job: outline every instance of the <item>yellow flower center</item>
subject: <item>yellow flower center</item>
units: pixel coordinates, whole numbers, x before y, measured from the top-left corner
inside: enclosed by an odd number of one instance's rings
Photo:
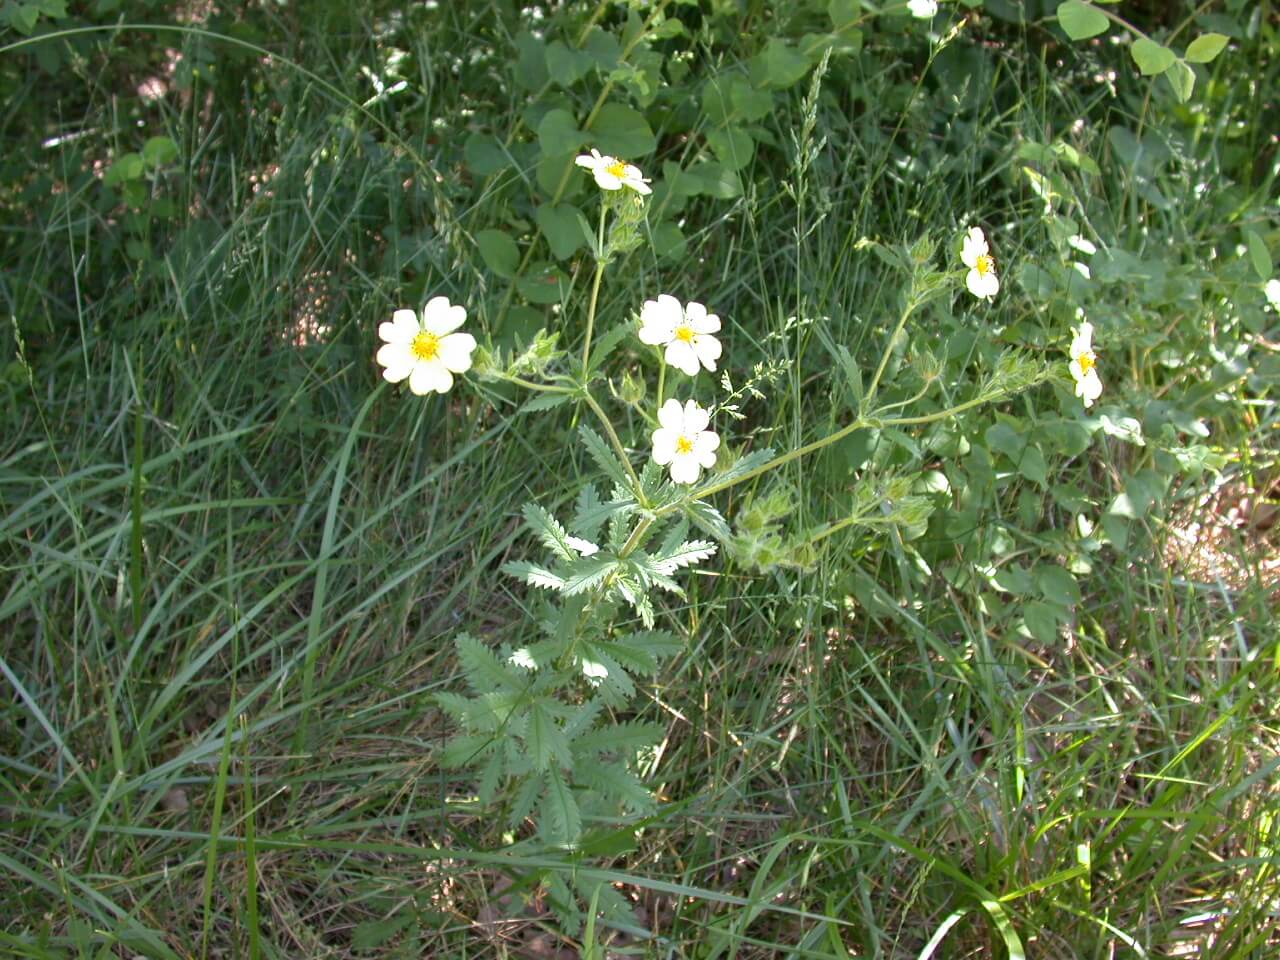
[[[411,353],[417,361],[431,361],[437,359],[440,354],[440,346],[441,338],[423,329],[415,336],[410,346]]]
[[[683,455],[690,454],[693,450],[693,443],[686,436],[680,436],[676,442],[676,453]]]
[[[616,178],[621,179],[626,175],[626,164],[622,161],[616,160],[605,167],[606,172]]]
[[[976,270],[980,276],[984,276],[995,269],[994,260],[990,255],[983,254],[977,257],[975,265]]]
[[[674,338],[687,344],[692,345],[695,337],[695,332],[690,326],[682,325],[677,327],[674,334]]]
[[[1096,359],[1095,354],[1091,351],[1087,351],[1080,354],[1077,358],[1082,376],[1086,376],[1096,367]]]

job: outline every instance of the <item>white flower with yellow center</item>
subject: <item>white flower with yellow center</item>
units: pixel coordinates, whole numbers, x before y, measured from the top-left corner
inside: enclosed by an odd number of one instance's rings
[[[701,469],[713,467],[720,441],[717,434],[707,429],[710,419],[709,412],[690,399],[683,407],[677,399],[667,399],[658,414],[660,428],[654,431],[652,438],[654,460],[661,466],[670,465],[671,480],[677,483],[692,484],[698,480]]]
[[[712,335],[721,329],[721,322],[718,316],[708,313],[704,305],[693,301],[683,308],[677,299],[669,295],[660,295],[657,300],[645,301],[641,310],[639,339],[646,344],[665,347],[665,361],[690,376],[696,375],[702,366],[713,373],[723,350],[720,342]]]
[[[966,286],[974,296],[984,300],[992,298],[999,292],[999,283],[996,271],[994,258],[990,255],[988,244],[980,227],[972,227],[964,238],[961,255],[962,262],[970,268],[966,278]]]
[[[454,332],[466,320],[466,309],[459,305],[452,305],[446,297],[438,296],[429,300],[422,311],[421,322],[413,310],[405,309],[395,310],[391,321],[381,323],[378,329],[379,337],[385,342],[376,355],[376,362],[384,367],[383,376],[388,382],[397,383],[408,378],[410,391],[418,396],[434,391],[444,394],[452,387],[454,374],[466,372],[471,366],[471,354],[478,344],[471,334]]]
[[[1070,370],[1076,385],[1075,390],[1076,396],[1081,397],[1086,408],[1090,407],[1102,392],[1102,385],[1097,370],[1097,359],[1092,347],[1093,326],[1086,321],[1073,331],[1073,337],[1069,351],[1071,359]]]
[[[593,147],[590,154],[579,155],[574,162],[579,166],[586,168],[592,173],[597,184],[601,189],[612,191],[620,190],[625,186],[642,195],[647,195],[652,192],[647,180],[638,168],[614,157],[601,154]]]
[[[908,0],[907,7],[912,16],[922,19],[929,19],[936,15],[938,8],[937,0]]]

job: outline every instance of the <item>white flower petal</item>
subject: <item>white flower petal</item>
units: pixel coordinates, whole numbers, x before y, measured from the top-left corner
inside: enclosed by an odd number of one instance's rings
[[[693,434],[705,431],[709,424],[710,416],[709,412],[701,407],[693,400],[688,400],[684,408],[683,415],[684,430],[689,434]]]
[[[994,270],[988,270],[985,274],[980,272],[976,268],[970,270],[966,276],[966,285],[968,289],[976,298],[992,298],[999,292],[999,282]]]
[[[406,344],[412,341],[420,329],[417,316],[412,309],[399,309],[393,312],[392,320],[379,325],[378,332],[380,339],[388,343],[401,343]]]
[[[678,430],[660,428],[654,432],[652,437],[653,455],[654,460],[660,465],[670,464],[675,456],[676,445],[680,435]]]
[[[722,346],[716,338],[709,336],[697,336],[694,341],[693,348],[700,362],[710,371],[716,371],[716,363],[722,352]]]
[[[915,17],[921,19],[929,19],[936,15],[938,8],[936,0],[908,0],[907,6],[910,13]]]
[[[1268,280],[1264,287],[1264,294],[1273,310],[1280,312],[1280,279],[1273,278]]]
[[[665,356],[666,362],[690,376],[695,376],[699,369],[699,361],[692,345],[681,340],[672,339],[666,346]]]
[[[409,385],[411,392],[417,395],[424,395],[432,391],[443,393],[447,392],[452,386],[453,378],[449,371],[438,361],[431,362],[419,362],[414,368],[409,379]]]
[[[466,311],[464,307],[451,305],[447,297],[437,296],[428,301],[423,310],[423,328],[438,336],[443,336],[457,329],[466,320]]]
[[[375,360],[379,365],[390,368],[412,368],[416,361],[407,343],[388,343],[380,347],[375,356]],[[403,376],[397,377],[395,382],[407,376],[407,371]]]
[[[684,426],[684,418],[683,409],[679,401],[674,398],[668,398],[658,412],[658,420],[661,427],[669,431],[678,433]]]
[[[670,474],[673,481],[677,483],[692,484],[697,481],[700,471],[700,466],[696,458],[690,454],[684,454],[678,456],[671,461]]]
[[[701,317],[689,317],[689,323],[696,333],[704,335],[713,334],[721,330],[721,323],[720,319],[716,314],[704,314]]]
[[[989,247],[981,228],[973,227],[963,239],[961,257],[963,263],[970,268],[976,267],[978,257],[989,254]]]
[[[639,335],[642,342],[651,345],[663,345],[671,340],[681,315],[679,302],[668,295],[660,295],[657,300],[646,300],[641,309],[641,329]]]
[[[720,444],[720,437],[713,432],[704,431],[697,434],[693,440],[693,454],[702,466],[709,469],[715,465],[716,459],[716,453]]]
[[[623,181],[611,173],[604,167],[599,166],[593,172],[594,178],[598,186],[602,189],[609,191],[616,191],[621,189],[623,185]]]
[[[441,338],[439,345],[439,361],[450,371],[454,373],[462,373],[470,369],[472,361],[471,356],[477,345],[475,338],[469,333],[453,333]]]

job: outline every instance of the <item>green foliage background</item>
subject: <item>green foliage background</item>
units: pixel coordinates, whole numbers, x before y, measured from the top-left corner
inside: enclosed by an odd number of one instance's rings
[[[947,3],[931,24],[870,2],[201,4],[5,0],[0,6],[0,291],[4,440],[0,450],[0,667],[7,690],[0,727],[0,945],[19,956],[505,956],[612,947],[639,956],[1167,956],[1186,944],[1207,956],[1264,957],[1275,948],[1276,579],[1265,513],[1274,497],[1277,316],[1264,294],[1280,244],[1276,205],[1277,13],[1271,1],[1084,6],[1108,22],[1094,41],[1040,0]],[[584,843],[568,851],[511,824],[518,796],[479,801],[482,783],[441,756],[456,727],[435,695],[462,689],[457,636],[474,661],[523,645],[535,598],[500,569],[533,558],[519,510],[530,498],[565,516],[595,464],[577,448],[575,407],[528,411],[510,386],[474,382],[424,402],[378,386],[375,327],[396,308],[448,294],[491,353],[520,354],[545,327],[571,349],[581,338],[596,190],[571,159],[590,145],[637,163],[655,182],[642,244],[612,268],[601,297],[601,335],[661,291],[720,313],[733,412],[716,420],[731,455],[797,447],[848,422],[894,322],[913,257],[955,270],[962,229],[978,223],[992,240],[1004,287],[993,304],[938,297],[914,317],[893,358],[885,399],[908,399],[935,376],[923,414],[967,396],[1009,346],[1059,366],[1060,376],[1008,403],[914,430],[867,430],[721,503],[739,548],[702,565],[664,609],[682,635],[654,638],[654,677],[619,723],[662,736],[633,759],[659,797],[583,824]],[[1080,309],[1095,325],[1106,393],[1086,416],[1072,392],[1064,351]],[[624,338],[610,355],[617,429],[643,452],[646,426],[626,400],[649,360]],[[1208,573],[1177,533],[1218,513],[1229,496],[1245,518],[1218,545],[1238,563]],[[930,501],[908,529],[853,527],[810,541],[825,521],[876,506],[891,493]],[[1192,45],[1208,33],[1229,39],[1206,63]],[[727,396],[709,379],[696,388],[704,405]]]

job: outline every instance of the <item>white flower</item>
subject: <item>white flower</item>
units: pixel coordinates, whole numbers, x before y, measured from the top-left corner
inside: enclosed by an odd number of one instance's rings
[[[717,434],[706,429],[710,420],[709,412],[690,399],[683,407],[673,398],[667,400],[658,413],[660,428],[653,432],[653,458],[661,466],[670,465],[671,478],[675,483],[691,484],[697,481],[701,469],[713,467],[720,441]]]
[[[961,256],[963,263],[970,268],[966,278],[966,285],[974,297],[991,299],[999,292],[999,283],[996,273],[994,258],[989,254],[989,246],[980,227],[972,227],[964,238]]]
[[[1070,347],[1070,371],[1076,383],[1075,395],[1081,397],[1086,408],[1092,405],[1102,392],[1102,385],[1097,370],[1097,359],[1092,347],[1092,324],[1084,321],[1073,333],[1073,337]]]
[[[1080,234],[1076,234],[1067,239],[1068,245],[1077,250],[1088,255],[1092,255],[1096,253],[1096,246],[1091,242]]]
[[[1273,310],[1280,312],[1280,279],[1273,278],[1268,280],[1264,287],[1264,294]]]
[[[471,365],[471,354],[478,344],[471,334],[454,332],[466,319],[465,307],[451,304],[445,296],[438,296],[429,300],[422,311],[421,324],[414,311],[407,309],[395,310],[391,321],[380,324],[377,334],[385,342],[376,355],[376,362],[384,367],[383,376],[388,382],[397,383],[408,378],[410,391],[417,395],[424,395],[431,391],[445,393],[452,387],[454,373],[464,373]]]
[[[922,19],[929,19],[936,15],[938,8],[937,0],[908,0],[907,6],[910,12],[914,17]]]
[[[598,186],[603,190],[616,191],[625,186],[645,196],[652,192],[647,180],[638,168],[608,155],[602,155],[593,147],[590,154],[579,155],[574,163],[591,171]]]
[[[713,373],[722,351],[722,344],[712,334],[721,330],[720,317],[708,313],[704,305],[692,301],[684,308],[675,297],[663,294],[656,300],[645,301],[641,311],[641,327],[639,334],[641,341],[649,345],[665,346],[665,358],[668,363],[690,376],[696,375],[701,365]]]

